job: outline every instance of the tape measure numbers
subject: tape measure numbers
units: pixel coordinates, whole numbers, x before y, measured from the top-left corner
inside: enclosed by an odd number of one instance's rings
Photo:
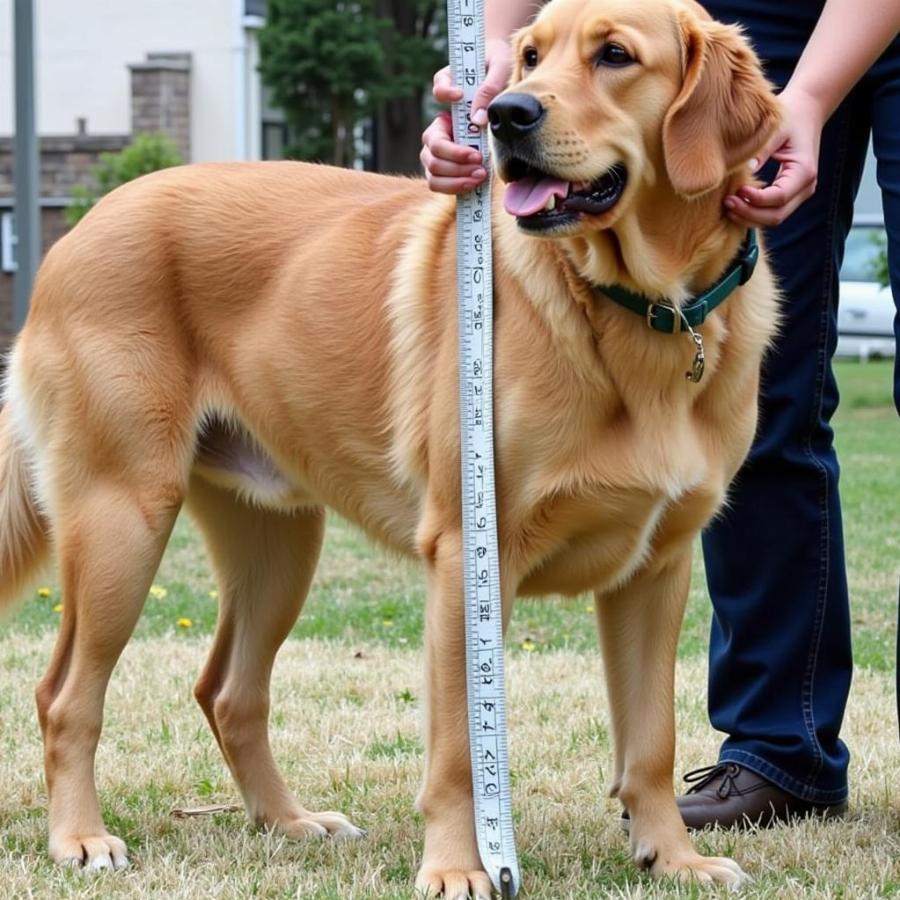
[[[485,73],[483,0],[448,0],[449,55],[454,82],[463,88],[464,99],[453,106],[452,117],[455,139],[481,151],[488,177],[480,187],[457,198],[457,261],[459,324],[459,371],[464,573],[465,584],[468,716],[476,832],[482,864],[502,897],[514,897],[519,889],[520,878],[514,838],[509,780],[501,597],[493,454],[492,343],[493,296],[490,191],[491,175],[488,142],[484,132],[468,120],[474,94]]]

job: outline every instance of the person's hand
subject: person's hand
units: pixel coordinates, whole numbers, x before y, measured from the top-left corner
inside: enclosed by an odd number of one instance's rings
[[[762,188],[745,186],[725,198],[724,203],[729,220],[746,227],[779,225],[813,194],[816,188],[820,140],[824,119],[820,105],[816,98],[787,86],[780,96],[786,122],[756,160],[751,161],[751,166],[756,172],[771,158],[781,163],[773,184]]]
[[[457,194],[473,189],[487,177],[481,154],[471,148],[454,143],[449,112],[441,112],[422,134],[423,147],[420,157],[430,189],[440,193]],[[506,40],[493,40],[486,44],[487,72],[473,99],[471,118],[474,124],[484,127],[487,123],[487,107],[493,98],[504,89],[511,73],[511,50]],[[441,103],[451,103],[462,99],[463,91],[452,83],[449,67],[445,67],[434,75],[433,96]]]

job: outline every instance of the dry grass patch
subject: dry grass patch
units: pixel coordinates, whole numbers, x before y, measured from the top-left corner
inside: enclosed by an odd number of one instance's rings
[[[419,729],[422,677],[421,652],[366,644],[359,659],[347,644],[291,640],[278,661],[273,701],[273,737],[276,754],[301,799],[312,808],[338,808],[370,832],[362,842],[293,844],[250,828],[241,812],[183,821],[170,816],[172,807],[240,800],[190,690],[208,641],[151,639],[131,643],[113,678],[107,704],[107,724],[98,755],[98,781],[108,825],[129,842],[132,866],[127,872],[90,877],[56,868],[46,860],[45,805],[39,736],[31,690],[47,661],[52,639],[11,636],[0,642],[0,703],[4,712],[0,760],[0,897],[343,898],[408,898],[421,844],[422,822],[411,806],[423,764]],[[611,762],[608,719],[599,658],[559,652],[519,656],[510,660],[511,740],[515,810],[527,897],[548,898],[707,896],[708,892],[655,883],[631,867],[617,805],[603,796]],[[854,751],[852,813],[846,823],[808,823],[753,834],[709,833],[697,839],[702,852],[734,855],[757,880],[742,896],[786,898],[879,897],[900,892],[896,732],[892,677],[863,671],[856,676],[845,734]],[[697,659],[680,664],[678,771],[712,761],[719,741],[705,719],[705,663]]]

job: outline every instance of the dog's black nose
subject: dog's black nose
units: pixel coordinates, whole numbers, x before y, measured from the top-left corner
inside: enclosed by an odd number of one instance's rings
[[[492,133],[497,139],[508,143],[524,136],[538,126],[544,115],[544,108],[538,99],[532,95],[523,93],[512,93],[499,96],[488,106],[488,115]]]

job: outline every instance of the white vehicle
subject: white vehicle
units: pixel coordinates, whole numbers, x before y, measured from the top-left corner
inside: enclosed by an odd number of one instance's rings
[[[895,353],[895,341],[893,327],[895,309],[890,288],[879,285],[876,274],[879,252],[885,245],[885,230],[880,222],[859,221],[854,223],[847,238],[844,258],[840,274],[840,295],[838,313],[838,342],[835,356],[863,360],[880,357],[893,357]]]

